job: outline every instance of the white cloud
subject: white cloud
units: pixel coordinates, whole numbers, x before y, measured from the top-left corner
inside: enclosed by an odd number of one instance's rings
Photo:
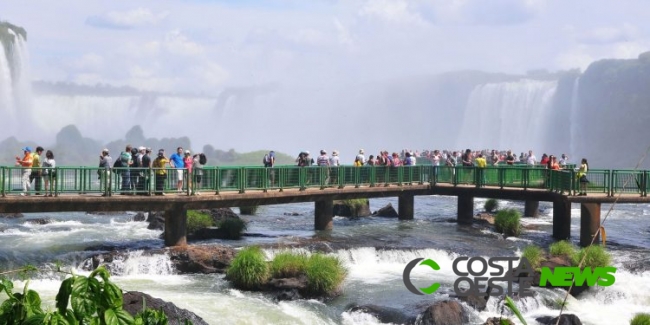
[[[348,29],[341,23],[339,19],[334,19],[334,23],[336,30],[338,34],[338,40],[340,44],[347,46],[353,46],[354,42],[350,33]]]
[[[194,42],[189,39],[177,29],[166,34],[163,45],[164,45],[165,50],[172,54],[186,56],[194,56],[203,54],[204,50],[202,46]]]
[[[105,67],[105,61],[103,56],[93,53],[89,53],[82,56],[79,60],[75,61],[73,65],[77,69],[87,71],[96,71],[100,70]]]
[[[104,28],[127,29],[149,25],[154,25],[166,18],[170,14],[165,11],[157,13],[153,13],[150,9],[144,8],[138,8],[132,10],[123,12],[117,11],[110,11],[101,15],[90,16],[86,20],[86,24],[96,27]]]
[[[363,16],[376,17],[394,23],[412,23],[418,25],[425,25],[428,23],[416,12],[413,9],[406,0],[368,0],[360,10],[358,15]]]

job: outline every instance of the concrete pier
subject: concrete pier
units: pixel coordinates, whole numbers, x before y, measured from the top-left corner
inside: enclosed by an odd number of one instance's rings
[[[567,240],[570,238],[571,222],[571,202],[562,200],[560,201],[553,201],[553,238],[560,240]]]
[[[457,224],[471,225],[473,223],[474,205],[474,197],[469,195],[459,195],[458,197],[457,210],[458,214],[457,215]]]
[[[410,194],[403,194],[398,196],[398,210],[399,220],[412,220],[414,217],[414,195]]]
[[[187,229],[187,210],[184,205],[172,205],[172,208],[168,209],[164,212],[165,226],[165,246],[183,246],[187,245],[186,235]]]
[[[580,246],[585,247],[589,246],[591,244],[593,236],[595,235],[600,227],[601,203],[581,203],[581,216],[580,239]],[[594,241],[597,245],[600,241],[600,235],[597,235]]]
[[[535,218],[539,216],[539,201],[525,201],[524,216],[527,217],[533,217]]]
[[[324,199],[315,201],[315,217],[314,230],[329,230],[333,229],[333,199]]]

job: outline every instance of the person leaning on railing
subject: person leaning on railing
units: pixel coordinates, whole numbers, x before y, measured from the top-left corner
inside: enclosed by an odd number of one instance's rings
[[[170,164],[169,159],[165,157],[164,153],[164,149],[160,149],[156,158],[153,162],[153,167],[155,171],[155,189],[156,187],[155,195],[165,195],[163,191],[164,191],[164,184],[167,174],[166,165]]]
[[[99,156],[99,160],[98,177],[100,181],[100,188],[104,190],[103,196],[107,196],[110,188],[110,178],[111,172],[110,168],[111,168],[113,164],[113,160],[109,153],[109,149],[103,149]]]
[[[19,195],[24,196],[31,194],[29,192],[31,188],[31,184],[30,177],[32,169],[33,160],[31,147],[23,147],[24,156],[22,159],[16,155],[16,166],[22,166],[22,179],[21,177],[23,188],[23,192]]]

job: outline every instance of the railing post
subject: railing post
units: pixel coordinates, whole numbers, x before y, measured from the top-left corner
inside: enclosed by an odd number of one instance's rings
[[[1,182],[1,187],[0,189],[2,197],[4,197],[6,196],[5,183],[5,178],[6,180],[5,174],[6,168],[4,167],[0,167],[0,175],[1,179],[0,184]]]
[[[243,166],[238,169],[239,176],[238,181],[239,179],[239,193],[245,193],[246,172],[246,171]]]
[[[219,169],[219,167],[215,167],[213,171],[214,175],[214,180],[215,184],[214,186],[216,196],[217,194],[218,196],[220,192],[221,180],[221,173]]]

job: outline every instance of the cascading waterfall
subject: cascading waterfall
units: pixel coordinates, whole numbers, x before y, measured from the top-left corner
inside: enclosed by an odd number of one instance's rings
[[[577,137],[579,133],[578,126],[579,128],[579,91],[580,77],[577,77],[574,82],[572,92],[570,114],[570,140],[569,138],[570,146],[570,157],[577,157],[576,146],[577,148]]]
[[[15,44],[13,54],[13,63],[14,67],[13,72],[14,95],[17,112],[17,118],[30,117],[32,96],[31,85],[31,77],[29,65],[29,54],[27,49],[26,42],[22,35],[9,31],[15,35]]]
[[[11,51],[11,44],[7,44],[0,42],[1,47],[0,48],[0,112],[10,121],[15,121],[15,110],[13,96],[13,88],[12,75],[8,58],[5,54]]]
[[[13,43],[1,42],[0,59],[0,112],[4,118],[3,132],[12,135],[16,125],[30,115],[31,103],[31,81],[29,75],[29,58],[25,38],[20,34],[9,28],[8,33],[13,39]]]
[[[458,148],[488,149],[511,149],[517,152],[532,149],[539,151],[544,149],[544,137],[546,132],[552,132],[550,123],[550,116],[558,81],[544,81],[523,79],[516,82],[490,83],[476,86],[471,93],[468,100],[457,143]]]

